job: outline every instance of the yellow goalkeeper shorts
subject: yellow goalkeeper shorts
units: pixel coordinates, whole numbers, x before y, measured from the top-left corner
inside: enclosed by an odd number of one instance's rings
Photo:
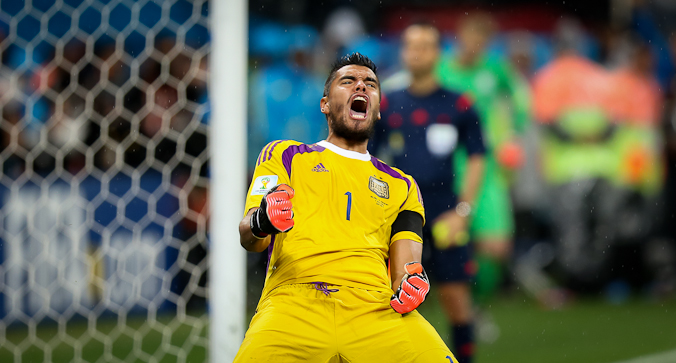
[[[416,311],[403,315],[395,312],[389,305],[391,292],[380,292],[340,286],[319,287],[312,284],[293,284],[278,287],[261,300],[234,362],[301,362],[334,363],[344,362],[357,363],[390,362],[394,363],[421,362],[457,363],[456,359],[432,326]]]

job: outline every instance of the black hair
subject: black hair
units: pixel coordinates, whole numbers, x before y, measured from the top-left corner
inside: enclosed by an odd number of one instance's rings
[[[356,52],[353,53],[349,54],[342,57],[333,64],[330,72],[325,84],[324,88],[323,97],[328,96],[331,85],[334,80],[335,80],[337,71],[342,68],[349,65],[354,65],[363,66],[368,68],[372,70],[376,75],[376,79],[378,83],[378,86],[380,86],[379,81],[377,78],[377,67],[373,61],[366,56]]]

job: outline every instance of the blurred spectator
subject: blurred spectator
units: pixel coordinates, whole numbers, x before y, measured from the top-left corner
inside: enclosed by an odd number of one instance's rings
[[[654,60],[648,44],[639,39],[634,38],[628,52],[628,59],[614,73],[616,85],[614,89],[618,94],[619,117],[624,121],[636,125],[654,126],[659,124],[661,118],[662,104],[662,93],[659,84],[654,76]]]
[[[494,19],[484,12],[462,17],[457,32],[457,49],[448,57],[440,61],[437,70],[438,79],[443,86],[472,96],[479,114],[487,149],[485,175],[478,196],[469,232],[476,244],[478,268],[474,294],[478,303],[485,304],[492,296],[500,285],[504,264],[511,255],[514,228],[513,211],[509,193],[509,173],[522,165],[524,157],[519,139],[526,129],[529,118],[530,96],[527,84],[520,74],[506,61],[492,57],[486,51],[497,29]],[[455,154],[456,190],[461,191],[468,186],[460,184],[466,171],[467,158],[463,149]]]
[[[345,48],[349,46],[357,40],[365,35],[365,27],[362,19],[359,13],[352,8],[346,7],[336,9],[330,14],[325,23],[322,33],[321,51],[318,62],[325,67],[329,67],[335,60],[346,53]]]
[[[616,117],[622,126],[618,130],[618,135],[614,138],[619,140],[620,153],[619,178],[627,188],[641,192],[647,197],[653,196],[661,189],[663,177],[661,154],[661,141],[659,126],[662,117],[663,107],[663,96],[658,82],[654,75],[654,61],[652,53],[647,43],[638,38],[631,38],[627,61],[612,73],[612,77]]]
[[[609,177],[607,169],[608,160],[612,155],[603,142],[610,126],[610,80],[605,70],[577,53],[576,45],[582,36],[582,32],[577,23],[567,20],[558,25],[556,37],[557,57],[537,73],[533,85],[535,118],[545,126],[542,145],[542,158],[543,176],[553,191],[552,215],[554,243],[557,248],[556,255],[560,267],[566,274],[579,279],[596,278],[600,270],[607,267],[604,251],[607,245],[600,245],[600,241],[591,241],[594,234],[586,229],[590,206],[585,202],[598,180],[605,180]],[[608,220],[608,208],[604,208],[604,217]]]
[[[658,102],[643,54],[636,52],[631,67],[612,75],[600,66],[577,54],[576,46],[583,32],[577,23],[565,19],[557,26],[556,39],[558,52],[556,58],[539,72],[534,81],[535,117],[544,127],[541,157],[543,176],[551,189],[553,232],[556,249],[556,272],[567,286],[582,290],[599,288],[619,273],[612,266],[620,250],[617,245],[620,239],[631,240],[648,229],[642,217],[637,221],[636,216],[646,216],[625,178],[624,165],[632,167],[629,172],[639,174],[655,160],[648,162],[643,149],[634,147],[637,142],[630,141],[636,134],[624,125],[635,117],[654,117]],[[617,92],[618,82],[629,82],[643,90],[644,99],[651,103],[635,108],[632,100],[622,100],[633,95]],[[636,121],[631,122],[649,124],[654,121]]]
[[[313,53],[315,49],[318,35],[311,27],[297,26],[284,33],[287,37],[288,51],[284,58],[269,65],[255,68],[251,76],[249,92],[250,127],[257,131],[249,133],[249,156],[248,165],[252,170],[257,156],[257,150],[261,150],[265,144],[278,139],[291,139],[309,143],[323,139],[326,135],[326,124],[323,114],[319,111],[317,95],[323,93],[323,80],[313,73],[314,67]]]
[[[531,234],[535,227],[532,223],[539,223],[536,219],[542,220],[540,213],[547,208],[547,195],[540,173],[539,164],[539,132],[537,124],[529,124],[519,141],[524,150],[523,166],[514,174],[511,188],[517,231],[515,238],[519,239],[520,235]],[[520,30],[506,34],[506,52],[513,67],[526,82],[530,82],[534,75],[536,64],[537,44],[538,40],[535,34],[525,30]]]

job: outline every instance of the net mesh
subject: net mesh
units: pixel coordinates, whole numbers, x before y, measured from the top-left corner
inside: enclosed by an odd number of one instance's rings
[[[207,193],[209,188],[207,142],[207,58],[209,50],[208,4],[205,0],[183,1],[107,0],[0,0],[0,104],[2,115],[0,129],[0,307],[0,362],[44,361],[141,362],[204,361],[207,349],[206,288]]]

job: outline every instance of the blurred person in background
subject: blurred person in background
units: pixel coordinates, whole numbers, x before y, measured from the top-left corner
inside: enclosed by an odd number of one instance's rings
[[[479,114],[487,148],[485,174],[473,211],[473,216],[469,229],[472,238],[476,243],[476,258],[478,270],[474,287],[474,296],[479,305],[485,305],[495,293],[502,280],[503,266],[511,256],[514,225],[512,206],[509,193],[510,172],[521,167],[524,158],[520,139],[526,129],[529,117],[530,97],[527,83],[512,67],[508,61],[494,58],[488,55],[486,50],[495,32],[495,25],[491,16],[483,13],[476,13],[463,18],[459,25],[457,51],[437,64],[436,74],[441,85],[462,93],[468,92],[474,100]],[[468,186],[463,183],[468,164],[465,150],[461,149],[455,153],[456,189],[460,195]]]
[[[323,80],[316,75],[313,55],[319,34],[312,28],[307,26],[296,26],[287,31],[280,26],[269,24],[254,31],[253,38],[273,38],[277,41],[264,49],[256,49],[268,58],[268,64],[258,65],[254,68],[250,78],[249,101],[250,127],[257,132],[249,134],[249,150],[257,150],[250,153],[249,168],[253,169],[258,150],[271,141],[279,139],[291,139],[307,143],[326,137],[327,130],[321,113],[314,107],[317,94],[323,90]],[[267,41],[260,40],[259,47],[265,46]]]
[[[529,114],[529,121],[519,141],[524,151],[523,166],[511,176],[510,181],[512,182],[511,193],[516,223],[517,233],[515,238],[518,245],[518,239],[533,238],[537,228],[536,224],[542,224],[542,211],[546,209],[546,192],[540,174],[538,162],[539,144],[539,131],[536,124],[531,122],[533,116]],[[519,72],[523,80],[530,83],[533,77],[536,67],[536,55],[538,51],[538,40],[535,34],[526,30],[519,30],[506,34],[506,55],[515,70]],[[517,250],[520,246],[515,246]]]
[[[556,57],[538,72],[533,81],[534,109],[535,118],[540,124],[543,131],[540,154],[543,177],[550,191],[551,202],[552,229],[555,251],[554,275],[567,287],[580,291],[598,291],[609,277],[611,270],[611,245],[616,239],[617,211],[621,208],[622,194],[617,185],[619,155],[615,147],[619,113],[613,90],[614,80],[604,68],[581,55],[577,47],[584,41],[584,33],[580,25],[572,19],[562,19],[555,29]],[[546,290],[535,294],[543,297]]]
[[[549,226],[548,215],[549,207],[547,190],[540,171],[540,147],[542,130],[532,120],[532,115],[528,126],[520,139],[524,152],[523,166],[513,174],[511,191],[516,229],[514,247],[510,269],[513,273],[513,278],[519,289],[537,300],[547,309],[559,308],[566,300],[565,290],[558,288],[556,282],[542,269],[552,262],[554,252],[549,237]],[[539,41],[538,36],[528,30],[519,30],[506,34],[506,54],[515,69],[530,83],[535,73],[538,53],[547,52],[545,40]]]
[[[630,33],[625,36],[628,50],[627,57],[612,74],[619,127],[614,138],[618,161],[616,178],[622,194],[621,207],[616,217],[616,246],[614,253],[612,284],[608,287],[630,284],[635,287],[641,287],[648,282],[650,270],[660,270],[662,257],[658,257],[664,250],[664,240],[656,238],[659,226],[659,215],[662,210],[661,195],[664,184],[663,138],[660,130],[663,108],[663,94],[655,74],[655,59],[648,43],[642,38]]]
[[[345,54],[348,46],[349,47],[366,35],[365,25],[360,14],[353,7],[340,7],[331,12],[325,22],[321,36],[322,40],[317,53],[317,61],[323,69],[329,67],[340,54]]]
[[[623,183],[628,188],[641,193],[647,197],[655,195],[662,188],[663,173],[660,146],[662,142],[659,132],[659,126],[662,117],[663,103],[663,95],[658,82],[654,75],[654,58],[648,45],[643,39],[629,35],[627,39],[630,48],[627,59],[616,69],[611,73],[616,109],[615,113],[618,120],[623,127],[619,130],[627,135],[619,135],[628,138],[622,145],[622,163],[619,167]]]
[[[430,23],[420,22],[410,26],[403,31],[401,54],[404,66],[410,75],[410,83],[405,89],[393,90],[384,95],[381,109],[382,121],[377,125],[371,150],[395,166],[409,172],[416,179],[425,201],[427,222],[423,230],[424,244],[427,253],[431,258],[430,268],[431,274],[439,284],[438,292],[441,305],[451,324],[453,350],[460,363],[471,363],[474,353],[474,339],[471,291],[469,283],[473,277],[472,253],[467,232],[473,206],[482,177],[485,151],[478,115],[467,97],[441,88],[434,75],[434,69],[439,58],[441,37],[439,30]],[[466,149],[468,157],[467,171],[464,175],[466,188],[457,196],[454,191],[453,154],[459,144]]]

